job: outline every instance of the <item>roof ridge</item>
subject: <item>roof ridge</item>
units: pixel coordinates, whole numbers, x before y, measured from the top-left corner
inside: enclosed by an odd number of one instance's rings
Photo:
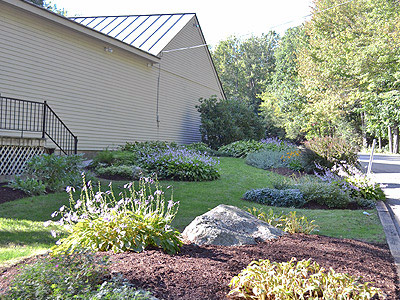
[[[135,17],[146,16],[144,17],[151,16],[164,16],[183,15],[196,15],[196,13],[162,13],[160,14],[141,14],[123,15],[112,15],[94,16],[80,16],[68,17],[68,19],[87,18],[99,18],[126,17]]]

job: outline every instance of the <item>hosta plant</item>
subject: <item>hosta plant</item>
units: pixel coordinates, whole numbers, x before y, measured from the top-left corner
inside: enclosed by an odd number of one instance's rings
[[[258,209],[254,207],[247,211],[259,219],[271,225],[291,234],[298,233],[302,233],[309,234],[313,232],[319,225],[314,224],[315,220],[308,221],[307,217],[303,216],[297,216],[296,211],[291,211],[287,214],[281,213],[275,213],[271,208],[266,212],[262,209]]]
[[[156,173],[159,178],[163,178],[188,181],[201,181],[214,180],[220,177],[218,165],[219,165],[219,160],[217,159],[193,150],[168,148],[168,149],[160,152],[146,155],[143,158],[142,166],[150,172]]]
[[[228,156],[236,157],[240,157],[241,158],[245,157],[250,153],[256,152],[259,150],[263,149],[264,145],[262,142],[260,142],[253,140],[240,140],[242,141],[237,141],[223,146],[218,149],[219,152]]]
[[[355,278],[347,274],[337,273],[332,269],[327,272],[315,262],[308,260],[297,261],[293,258],[288,262],[284,262],[280,263],[267,260],[254,261],[237,276],[232,279],[229,285],[231,289],[228,295],[238,298],[250,299],[269,300],[318,299],[323,299],[327,300],[336,299],[370,299],[375,295],[383,298],[383,294],[380,289],[373,287],[368,283],[361,283],[359,278]]]
[[[165,202],[164,194],[157,181],[150,178],[140,178],[136,188],[134,183],[126,184],[118,200],[114,194],[111,183],[107,192],[102,192],[100,184],[96,192],[90,182],[86,183],[83,175],[83,188],[78,200],[74,200],[72,187],[67,189],[70,195],[70,203],[69,207],[62,206],[59,211],[54,212],[52,216],[62,215],[57,224],[64,225],[69,234],[66,238],[60,239],[52,249],[53,254],[78,252],[87,250],[96,251],[107,251],[111,250],[115,252],[132,251],[140,252],[149,247],[159,247],[170,254],[178,252],[182,243],[179,232],[170,226],[178,210],[179,203],[172,200]]]

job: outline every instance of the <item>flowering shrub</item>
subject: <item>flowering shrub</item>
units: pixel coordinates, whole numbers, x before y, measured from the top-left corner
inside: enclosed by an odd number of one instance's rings
[[[223,154],[227,156],[237,157],[241,157],[241,158],[245,157],[250,153],[252,153],[262,149],[264,145],[260,142],[253,140],[240,140],[242,141],[237,141],[221,147],[217,150],[222,154]]]
[[[313,224],[315,220],[308,221],[307,217],[303,216],[297,216],[296,211],[292,211],[287,214],[279,213],[281,214],[276,214],[271,208],[266,212],[261,209],[258,209],[254,207],[251,209],[247,209],[250,213],[259,219],[275,227],[282,229],[282,230],[291,234],[298,233],[302,233],[309,234],[319,226]]]
[[[253,153],[249,153],[246,158],[246,163],[255,167],[267,170],[274,168],[286,167],[292,170],[297,171],[301,171],[304,169],[303,162],[300,150],[296,149],[297,148],[291,149],[290,148],[286,150],[279,150],[264,149]]]
[[[135,153],[139,158],[143,156],[148,155],[153,153],[157,153],[162,152],[168,150],[172,148],[174,149],[179,148],[177,144],[173,142],[159,141],[154,141],[138,142],[136,141],[132,143],[127,142],[121,149],[123,151],[127,151],[133,153]]]
[[[91,254],[62,255],[57,257],[47,257],[39,258],[35,263],[24,266],[23,268],[10,284],[10,290],[5,294],[3,299],[45,299],[49,300],[70,299],[85,299],[89,300],[106,299],[124,300],[129,299],[140,300],[153,299],[148,292],[137,290],[131,285],[116,276],[110,279],[104,262],[97,259]]]
[[[327,272],[315,262],[311,262],[311,260],[302,260],[297,262],[294,257],[288,262],[279,263],[266,260],[253,261],[237,276],[232,279],[229,285],[232,289],[228,295],[232,295],[238,298],[266,300],[281,299],[281,300],[302,299],[323,299],[327,300],[336,299],[370,299],[375,295],[380,298],[384,296],[381,290],[372,286],[368,283],[363,284],[359,282],[359,278],[353,278],[347,274],[337,273],[332,269]]]
[[[61,253],[72,253],[76,251],[108,251],[121,252],[130,250],[139,252],[150,246],[161,247],[166,253],[174,253],[178,252],[182,243],[179,232],[173,229],[170,225],[177,212],[179,203],[169,200],[167,205],[165,204],[164,193],[160,188],[158,182],[148,178],[141,178],[136,191],[134,183],[126,184],[119,200],[114,196],[111,184],[108,191],[102,193],[100,185],[96,193],[93,188],[91,182],[86,183],[83,175],[83,188],[79,199],[75,201],[72,194],[73,188],[69,187],[70,201],[69,207],[62,206],[59,210],[53,213],[51,217],[62,216],[57,224],[63,225],[69,233],[68,237],[60,239],[52,249],[54,255]]]
[[[275,151],[284,151],[288,149],[295,149],[296,147],[296,145],[292,143],[285,141],[282,140],[276,137],[271,137],[273,138],[266,138],[261,140],[260,142],[264,144],[267,149]]]
[[[364,174],[357,168],[349,166],[347,168],[337,167],[332,170],[328,169],[316,164],[316,170],[315,175],[324,182],[337,186],[342,189],[343,192],[348,192],[353,199],[353,201],[357,201],[360,206],[373,207],[375,202],[379,200],[385,200],[385,195],[379,184],[374,182],[372,178],[366,174]]]
[[[358,160],[357,149],[347,142],[341,138],[333,137],[325,136],[327,137],[315,138],[304,143],[307,149],[312,150],[306,153],[309,157],[308,159],[330,169],[331,168],[336,166],[341,166],[346,169],[351,166],[356,167],[359,165]]]
[[[159,153],[149,154],[143,157],[142,165],[150,172],[155,172],[159,178],[165,178],[177,180],[198,181],[213,180],[219,178],[220,175],[217,167],[219,163],[219,161],[205,154],[198,152],[185,149],[176,149],[170,148]]]
[[[287,152],[280,151],[276,151],[268,149],[264,149],[257,152],[248,154],[245,160],[246,164],[262,169],[267,170],[274,168],[287,167],[287,163],[283,162],[281,158]]]
[[[94,160],[93,166],[95,167],[97,173],[102,176],[113,176],[117,175],[128,179],[132,178],[127,166],[136,166],[141,168],[142,173],[156,173],[158,178],[179,180],[196,181],[213,180],[220,177],[217,166],[219,161],[210,157],[208,153],[215,152],[202,143],[198,143],[182,146],[172,143],[155,141],[153,142],[140,142],[128,143],[123,147],[121,151],[110,151],[106,150],[99,153]],[[138,172],[134,172],[136,173],[132,176],[136,176]]]
[[[207,146],[208,145],[202,142],[196,142],[198,143],[193,143],[186,145],[180,146],[183,148],[188,150],[192,150],[198,152],[204,153],[205,154],[212,155],[216,152],[215,151]]]

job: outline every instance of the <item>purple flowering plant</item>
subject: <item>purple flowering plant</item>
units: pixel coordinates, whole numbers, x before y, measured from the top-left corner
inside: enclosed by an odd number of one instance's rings
[[[348,191],[353,199],[357,199],[358,198],[377,201],[380,200],[385,200],[385,196],[379,184],[373,180],[372,176],[365,174],[357,168],[353,166],[349,165],[336,164],[330,169],[322,166],[316,163],[316,169],[314,173],[317,177],[323,181],[328,183],[335,184],[340,187],[344,191]]]
[[[164,193],[156,178],[141,178],[136,184],[132,182],[125,185],[123,191],[116,197],[110,182],[108,191],[103,192],[99,182],[96,190],[90,181],[86,182],[84,173],[82,174],[83,186],[79,197],[76,201],[73,194],[75,190],[71,187],[66,188],[69,195],[69,207],[63,206],[52,214],[53,218],[60,215],[61,219],[55,223],[61,225],[68,231],[69,235],[59,240],[52,249],[52,255],[65,254],[86,251],[107,251],[111,250],[115,252],[132,251],[140,252],[150,246],[162,248],[166,252],[171,254],[178,252],[182,244],[180,233],[170,226],[179,208],[179,202],[174,202],[172,197],[166,203]]]
[[[193,181],[204,181],[217,179],[220,175],[218,166],[219,164],[219,160],[211,157],[206,153],[189,149],[183,148],[168,147],[162,151],[150,153],[143,156],[141,160],[141,163],[148,171],[156,173],[159,178],[163,178],[176,180]]]

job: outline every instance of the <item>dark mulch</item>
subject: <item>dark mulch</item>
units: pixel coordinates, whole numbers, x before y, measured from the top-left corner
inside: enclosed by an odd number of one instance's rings
[[[307,175],[307,173],[299,171],[295,171],[290,169],[286,167],[278,167],[280,168],[275,168],[269,169],[269,171],[285,176],[297,178],[303,177],[303,176]]]
[[[26,197],[28,196],[23,192],[19,190],[15,190],[9,187],[8,188],[6,183],[2,183],[1,185],[0,183],[0,204],[2,203],[11,201]]]
[[[278,239],[255,245],[233,247],[211,246],[198,246],[191,244],[185,244],[178,255],[168,255],[159,250],[148,250],[141,253],[128,252],[119,254],[114,254],[110,252],[100,254],[110,256],[110,272],[115,273],[120,273],[138,287],[152,291],[154,295],[160,299],[170,300],[183,299],[226,299],[226,295],[229,291],[228,284],[232,277],[236,275],[253,260],[266,259],[279,262],[288,261],[295,256],[298,260],[311,258],[326,268],[332,267],[335,271],[349,274],[356,277],[363,276],[363,282],[374,282],[374,286],[381,288],[390,300],[400,299],[400,294],[396,283],[398,279],[396,275],[393,259],[387,245],[378,245],[347,239],[339,239],[314,235],[294,234],[296,235],[286,235]],[[17,266],[11,266],[0,271],[0,291],[5,291],[10,281],[18,271]],[[23,263],[29,263],[35,260],[31,258]]]
[[[157,250],[149,250],[142,253],[132,253],[110,254],[113,263],[110,268],[112,272],[120,272],[130,281],[137,286],[152,291],[157,298],[164,299],[226,299],[226,295],[229,291],[228,284],[231,278],[247,266],[252,260],[267,259],[280,262],[288,261],[295,256],[298,260],[311,258],[327,269],[331,267],[336,271],[347,273],[353,276],[364,276],[364,281],[374,282],[374,286],[379,287],[388,295],[387,299],[400,299],[400,294],[396,284],[397,278],[392,257],[387,245],[375,245],[353,240],[332,238],[323,236],[297,234],[295,235],[287,235],[278,239],[256,245],[235,247],[209,246],[198,247],[192,244],[184,245],[180,253],[172,256]]]

